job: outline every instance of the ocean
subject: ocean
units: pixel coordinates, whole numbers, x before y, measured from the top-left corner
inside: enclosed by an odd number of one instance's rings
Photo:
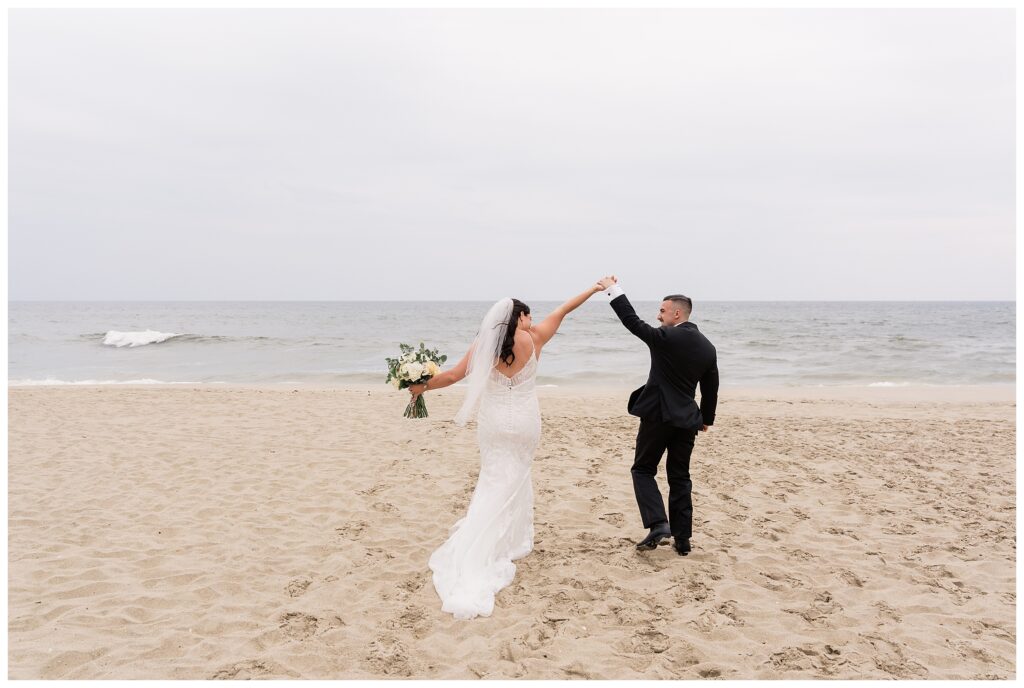
[[[400,342],[439,348],[453,364],[465,353],[489,302],[9,302],[9,385],[129,384],[264,384],[279,385],[385,384],[385,356],[395,356]],[[1015,380],[1015,302],[709,302],[696,304],[691,319],[717,348],[722,386],[872,386],[1013,384]],[[649,359],[645,345],[624,329],[601,294],[567,317],[557,335],[542,351],[538,381],[540,385],[641,385],[646,378]],[[636,302],[637,313],[656,326],[657,302]],[[541,321],[559,302],[531,302],[535,322]]]

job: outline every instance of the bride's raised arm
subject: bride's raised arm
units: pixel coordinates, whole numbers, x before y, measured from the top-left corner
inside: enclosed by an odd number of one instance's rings
[[[604,290],[600,283],[594,283],[590,288],[560,305],[540,323],[532,327],[530,331],[534,338],[538,351],[555,335],[566,315],[580,306],[594,294]]]
[[[434,390],[449,386],[461,380],[466,376],[468,364],[471,358],[475,343],[469,347],[466,353],[462,358],[455,366],[432,377],[424,384],[412,385],[408,388],[413,398],[428,390]]]

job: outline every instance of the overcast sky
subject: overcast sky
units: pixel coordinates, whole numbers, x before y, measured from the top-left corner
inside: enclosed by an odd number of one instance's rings
[[[1014,299],[1014,19],[1013,10],[653,10],[319,10],[305,11],[231,10],[12,10],[9,25],[9,293],[11,300],[258,300],[567,298],[607,272],[616,272],[631,297],[650,300],[678,291],[699,299]]]

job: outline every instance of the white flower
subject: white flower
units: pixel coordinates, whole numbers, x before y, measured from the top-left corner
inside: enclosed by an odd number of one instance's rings
[[[431,360],[426,363],[425,366],[426,374],[432,377],[440,373],[440,366],[435,362]]]
[[[407,377],[410,381],[418,380],[423,374],[424,366],[418,362],[412,362],[403,366],[405,370]]]
[[[400,389],[401,380],[397,377],[393,377],[391,381],[392,387],[393,385],[396,389]]]

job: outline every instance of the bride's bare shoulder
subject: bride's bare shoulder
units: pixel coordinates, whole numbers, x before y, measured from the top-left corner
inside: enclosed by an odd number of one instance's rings
[[[517,330],[514,336],[514,341],[513,346],[518,354],[528,355],[531,350],[538,348],[538,341],[536,335],[529,331],[521,330]]]
[[[526,334],[527,334],[534,351],[538,353],[543,345],[539,335],[529,330]]]

